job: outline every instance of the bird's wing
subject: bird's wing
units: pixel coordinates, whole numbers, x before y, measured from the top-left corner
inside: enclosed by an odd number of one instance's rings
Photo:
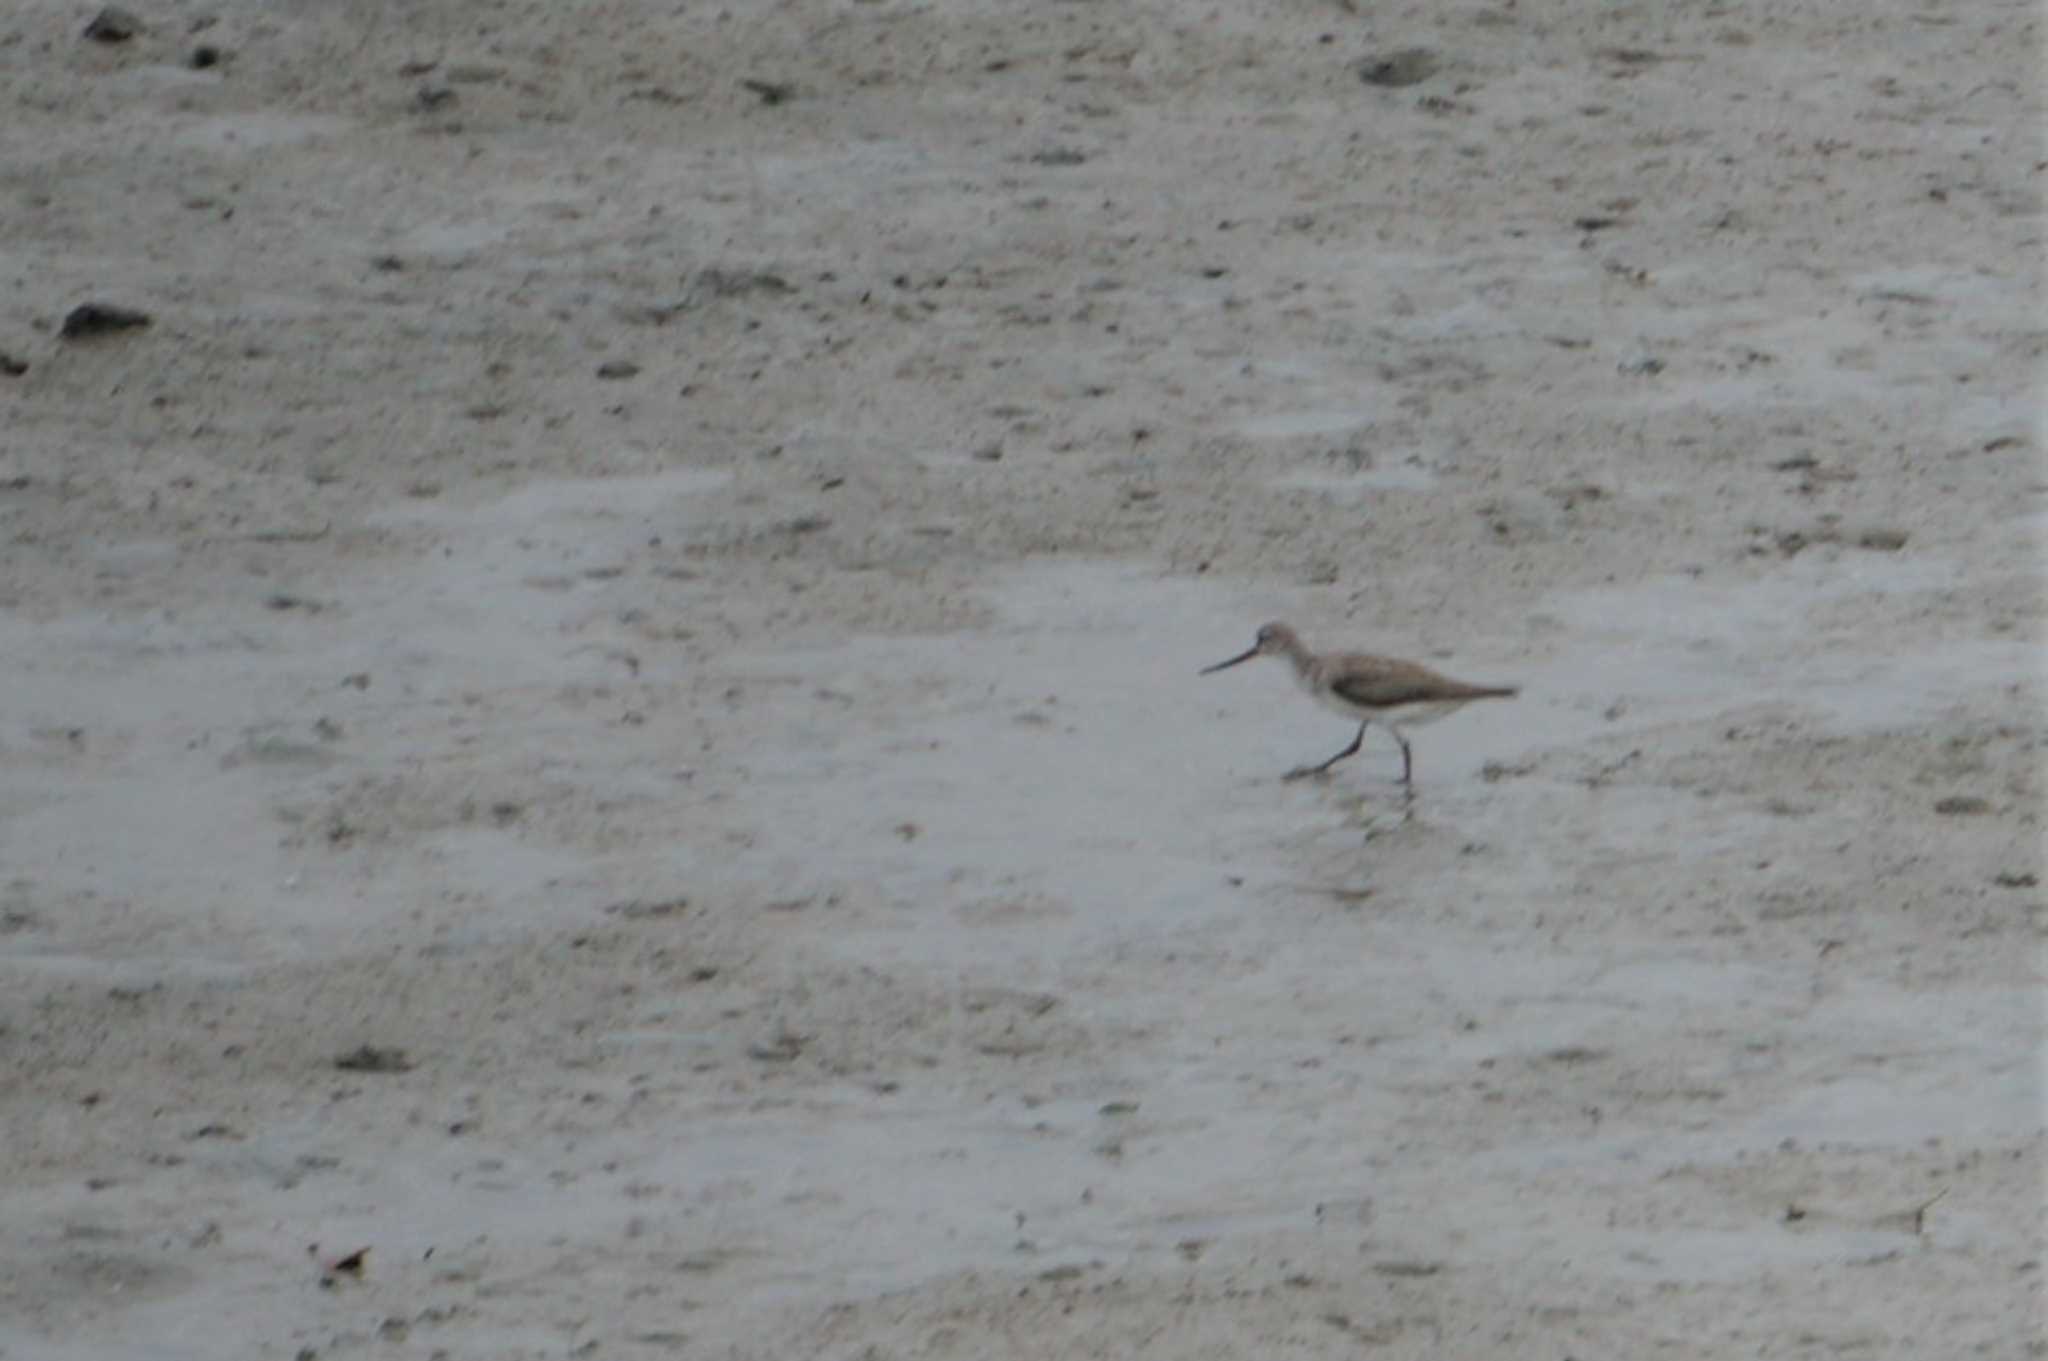
[[[1341,672],[1330,688],[1341,698],[1368,709],[1385,709],[1403,705],[1485,697],[1501,693],[1498,689],[1453,680],[1420,665],[1393,659],[1353,655],[1338,659]]]

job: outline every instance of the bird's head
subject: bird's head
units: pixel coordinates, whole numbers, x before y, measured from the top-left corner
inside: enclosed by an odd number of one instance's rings
[[[1200,674],[1209,674],[1264,655],[1293,654],[1301,651],[1300,639],[1287,623],[1275,621],[1262,625],[1256,633],[1254,645],[1243,653],[1203,669]]]

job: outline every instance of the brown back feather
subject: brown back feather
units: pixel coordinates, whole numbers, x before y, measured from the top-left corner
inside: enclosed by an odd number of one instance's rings
[[[1519,688],[1471,684],[1450,679],[1417,664],[1388,659],[1374,659],[1371,668],[1357,666],[1356,659],[1349,659],[1357,669],[1353,674],[1343,676],[1331,685],[1332,692],[1351,703],[1374,709],[1457,700],[1513,697]]]

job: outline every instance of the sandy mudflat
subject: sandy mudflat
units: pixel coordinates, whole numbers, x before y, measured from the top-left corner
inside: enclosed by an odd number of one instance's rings
[[[880,3],[147,0],[127,41],[82,40],[92,5],[11,0],[0,22],[0,1155],[0,1359],[255,1358],[1621,1358],[2018,1358],[2042,1356],[2042,431],[2041,26],[2027,3]],[[1269,663],[1196,679],[1276,617],[1317,643],[1402,654],[1523,693],[1414,733],[1420,794],[1405,813],[1384,737],[1319,784],[1277,778],[1348,739]],[[89,300],[144,309],[149,327],[66,340],[61,320]]]

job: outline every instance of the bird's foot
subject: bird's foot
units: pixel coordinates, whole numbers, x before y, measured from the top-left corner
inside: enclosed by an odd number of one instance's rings
[[[1308,778],[1322,777],[1328,773],[1327,767],[1315,766],[1300,766],[1289,771],[1282,777],[1284,781],[1290,782]]]

